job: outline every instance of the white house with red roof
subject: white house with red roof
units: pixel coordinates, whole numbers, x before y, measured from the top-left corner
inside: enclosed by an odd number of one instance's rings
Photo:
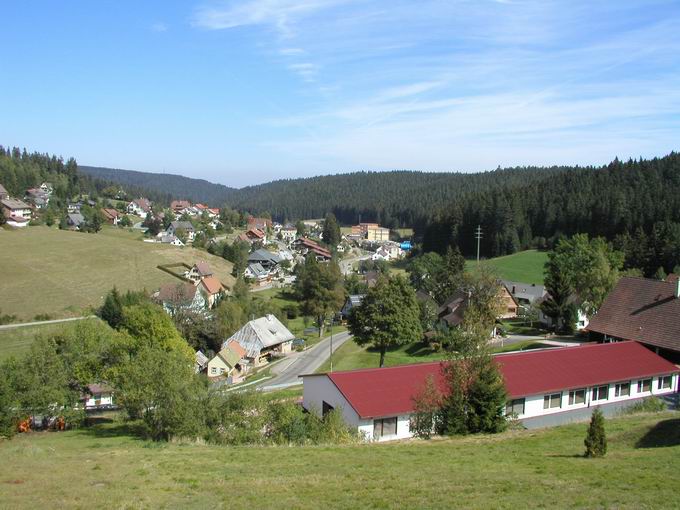
[[[678,390],[679,368],[636,342],[623,342],[502,354],[494,357],[504,378],[508,397],[506,415],[517,417],[528,428],[539,427],[589,419],[593,408],[600,407],[605,414],[611,414],[648,396],[672,394]],[[430,376],[441,389],[445,389],[441,362],[434,362],[382,368],[303,375],[303,407],[321,416],[333,409],[341,410],[345,422],[369,440],[380,441],[411,438],[410,421],[414,408],[413,398],[424,386]]]

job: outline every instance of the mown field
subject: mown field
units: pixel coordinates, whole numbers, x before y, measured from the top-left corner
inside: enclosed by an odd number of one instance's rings
[[[53,319],[87,314],[89,309],[100,305],[106,293],[115,285],[121,290],[155,290],[162,284],[180,281],[158,269],[158,265],[183,262],[189,264],[204,260],[208,261],[220,280],[228,286],[233,285],[232,264],[226,260],[189,247],[182,248],[142,242],[139,234],[108,226],[96,235],[40,227],[32,227],[16,231],[3,231],[0,235],[0,266],[2,270],[2,298],[0,305],[3,314],[15,314],[21,322],[32,320],[38,314],[49,314]]]
[[[587,459],[582,457],[586,423],[542,430],[512,431],[493,436],[478,436],[372,445],[289,447],[223,447],[211,445],[150,443],[128,435],[124,426],[112,424],[68,432],[31,433],[0,444],[0,506],[7,508],[298,508],[606,508],[628,509],[677,507],[680,482],[680,418],[677,411],[617,418],[606,421],[609,451],[604,459]]]
[[[543,284],[544,276],[543,271],[544,265],[548,258],[547,253],[535,250],[528,250],[510,255],[484,260],[481,263],[492,267],[502,279],[504,279],[526,283]],[[466,269],[473,271],[477,268],[477,262],[469,259],[466,263]]]
[[[343,344],[333,355],[333,370],[350,370],[364,368],[378,368],[380,356],[379,350],[371,347],[361,347],[350,339]],[[445,359],[448,354],[444,351],[434,352],[422,343],[416,342],[395,347],[388,350],[385,359],[385,365],[389,366],[436,361]],[[545,347],[539,342],[532,340],[527,340],[500,347],[494,348],[493,352],[504,352]],[[330,371],[330,361],[328,360],[316,371],[320,373]]]

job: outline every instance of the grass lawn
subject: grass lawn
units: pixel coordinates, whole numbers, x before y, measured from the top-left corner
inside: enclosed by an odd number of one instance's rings
[[[99,307],[105,294],[115,285],[121,290],[154,290],[164,283],[180,281],[158,269],[158,265],[182,262],[192,264],[201,260],[207,260],[219,279],[229,287],[233,286],[232,264],[223,259],[189,247],[180,247],[142,242],[140,234],[108,226],[96,235],[39,227],[3,232],[0,244],[0,267],[4,268],[2,278],[3,298],[0,306],[3,314],[14,314],[22,321],[28,321],[38,314],[48,314],[55,318],[59,318],[87,314],[89,307]]]
[[[217,508],[468,508],[615,508],[628,509],[677,507],[680,482],[680,417],[677,412],[643,414],[607,420],[608,455],[601,459],[582,458],[587,424],[575,424],[551,429],[508,432],[496,435],[348,446],[272,447],[225,447],[199,444],[153,443],[131,437],[125,425],[107,424],[77,431],[33,433],[0,443],[0,483],[3,507],[10,508]]]
[[[544,277],[543,272],[544,265],[548,258],[547,253],[535,250],[529,250],[509,255],[481,261],[490,266],[495,269],[499,276],[504,279],[526,283],[543,284]],[[476,261],[468,260],[465,267],[474,271],[476,268]]]
[[[35,326],[31,326],[7,329],[0,329],[0,360],[13,356],[17,357],[25,353],[33,342],[37,335],[51,335],[57,333],[67,327],[72,327],[75,322],[71,322]],[[87,319],[90,320],[100,320],[98,319]]]

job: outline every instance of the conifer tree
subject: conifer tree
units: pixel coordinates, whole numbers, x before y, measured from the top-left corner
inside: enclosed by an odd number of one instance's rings
[[[607,448],[607,442],[604,424],[604,417],[600,409],[596,408],[592,413],[591,420],[584,443],[586,448],[585,455],[587,457],[602,457],[606,454]]]

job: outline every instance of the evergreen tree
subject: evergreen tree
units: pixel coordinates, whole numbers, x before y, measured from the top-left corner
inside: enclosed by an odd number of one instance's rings
[[[605,456],[607,449],[607,442],[604,423],[605,423],[604,416],[599,408],[595,408],[592,414],[590,423],[584,443],[586,448],[585,455],[587,457],[601,457]]]
[[[335,215],[332,213],[328,213],[324,221],[324,225],[322,238],[324,243],[334,250],[341,241],[341,235],[340,228],[337,222]]]
[[[505,418],[505,406],[507,398],[507,394],[502,377],[496,364],[491,357],[485,357],[480,362],[474,379],[469,387],[468,402],[467,428],[470,433],[482,432],[487,433],[495,433],[504,430],[508,424]]]
[[[116,329],[121,325],[123,318],[123,308],[120,296],[115,286],[109,293],[108,293],[102,306],[99,311],[99,316],[113,328]]]

